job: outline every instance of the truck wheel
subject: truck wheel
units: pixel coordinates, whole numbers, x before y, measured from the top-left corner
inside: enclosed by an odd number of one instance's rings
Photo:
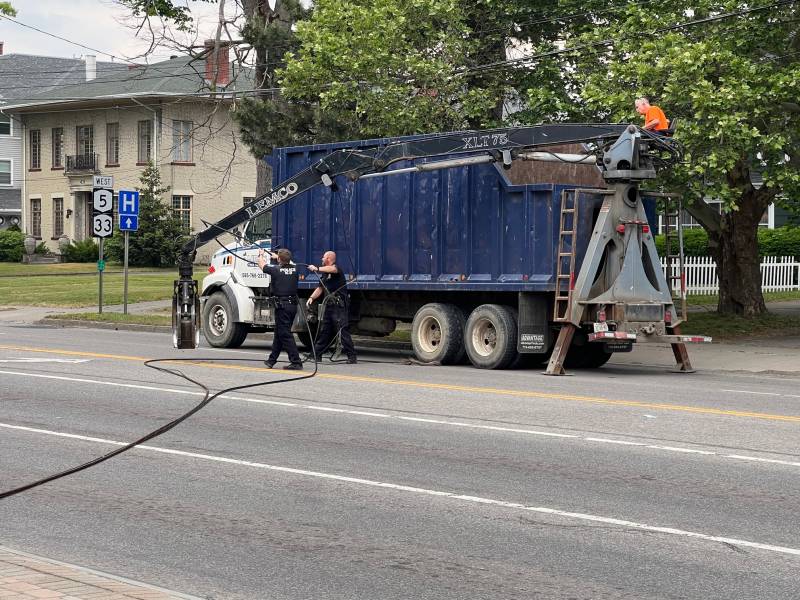
[[[248,325],[234,322],[232,318],[233,312],[230,302],[223,292],[219,291],[212,294],[207,300],[203,308],[203,332],[209,344],[214,347],[220,347],[235,348],[241,346],[248,334]]]
[[[295,334],[299,342],[300,346],[303,350],[311,350],[313,347],[313,341],[310,334],[304,331],[305,332],[299,332]]]
[[[517,356],[517,326],[515,317],[511,308],[502,305],[486,304],[474,309],[467,320],[464,337],[467,355],[474,366],[479,368],[494,369],[503,369],[509,366]]]
[[[430,303],[421,307],[416,313],[413,320],[411,330],[411,341],[414,352],[418,360],[428,363],[435,362],[442,364],[456,364],[461,360],[464,354],[464,341],[463,336],[465,319],[461,310],[454,305],[439,303]]]

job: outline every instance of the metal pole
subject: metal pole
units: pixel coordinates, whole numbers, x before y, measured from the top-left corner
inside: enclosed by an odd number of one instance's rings
[[[103,310],[103,269],[99,267],[102,264],[104,255],[104,238],[101,237],[99,244],[99,257],[98,261],[99,275],[99,304],[98,313],[102,314]]]
[[[128,301],[128,259],[129,237],[129,231],[125,230],[124,233],[124,277],[123,300],[123,314],[127,315],[128,311],[127,307]]]

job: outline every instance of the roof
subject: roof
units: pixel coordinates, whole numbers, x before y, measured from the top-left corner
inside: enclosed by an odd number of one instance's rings
[[[205,62],[203,58],[182,56],[149,65],[123,65],[112,63],[113,69],[105,68],[102,76],[98,66],[98,77],[91,81],[85,81],[85,72],[81,70],[82,78],[79,82],[67,82],[14,101],[10,101],[2,108],[15,108],[59,104],[70,104],[101,100],[150,97],[201,95],[211,92],[209,84],[205,79]],[[248,90],[253,88],[253,75],[250,69],[237,71],[235,79],[224,91],[229,93],[237,88]],[[3,68],[0,62],[0,73]],[[82,70],[84,63],[80,61]],[[0,93],[4,92],[0,86]]]
[[[67,85],[77,84],[85,81],[85,63],[83,59],[69,58],[61,58],[21,54],[0,55],[0,104],[10,104],[12,100],[20,100]],[[119,63],[97,61],[96,66],[98,76],[105,76],[115,72],[126,71],[126,66]]]

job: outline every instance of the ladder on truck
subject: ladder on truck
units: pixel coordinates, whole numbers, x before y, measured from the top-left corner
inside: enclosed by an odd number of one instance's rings
[[[665,245],[664,256],[666,267],[665,275],[679,320],[685,322],[688,318],[685,262],[682,220],[683,207],[681,198],[678,194],[662,193],[648,193],[647,195],[659,198],[663,201],[662,223]],[[677,251],[672,249],[677,241]]]
[[[575,276],[576,248],[576,236],[578,219],[579,195],[582,190],[576,189],[564,189],[561,193],[559,236],[557,247],[555,291],[554,314],[553,321],[563,323],[569,320]]]

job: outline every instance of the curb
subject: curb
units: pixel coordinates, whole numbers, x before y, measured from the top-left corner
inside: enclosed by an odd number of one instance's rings
[[[52,325],[65,328],[69,327],[78,328],[92,328],[99,329],[122,330],[149,332],[171,332],[171,326],[166,326],[135,324],[116,323],[95,321],[91,321],[72,319],[66,319],[47,318],[38,320],[35,325]]]
[[[203,598],[171,590],[143,582],[130,579],[124,577],[85,567],[52,559],[21,551],[4,546],[0,546],[0,552],[2,552],[27,558],[36,561],[70,569],[98,577],[155,592],[180,600],[204,600]]]

